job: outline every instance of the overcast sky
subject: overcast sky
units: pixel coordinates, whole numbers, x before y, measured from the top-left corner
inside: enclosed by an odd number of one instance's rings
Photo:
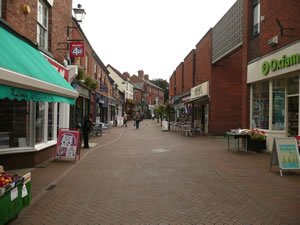
[[[144,70],[145,74],[149,74],[149,79],[153,79],[162,78],[168,81],[173,72],[211,27],[215,25],[237,0],[132,0],[73,0],[73,7],[80,3],[87,13],[81,26],[91,45],[105,65],[110,64],[121,72],[128,72],[132,75],[137,73],[138,70]]]

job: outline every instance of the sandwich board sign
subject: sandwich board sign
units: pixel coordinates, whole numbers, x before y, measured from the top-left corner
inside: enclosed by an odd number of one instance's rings
[[[79,130],[60,129],[59,132],[56,148],[54,159],[71,160],[75,160],[76,162],[76,157],[78,154],[80,159],[80,137]]]
[[[280,174],[282,177],[282,170],[291,170],[300,169],[300,158],[299,154],[298,145],[296,139],[292,137],[284,137],[280,138],[278,137],[274,138],[273,149],[271,158],[270,171],[272,165],[279,165],[280,170]]]

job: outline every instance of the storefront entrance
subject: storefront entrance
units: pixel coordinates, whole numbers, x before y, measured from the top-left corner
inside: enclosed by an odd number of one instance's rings
[[[288,122],[287,124],[288,136],[297,136],[299,133],[299,129],[298,131],[299,125],[299,96],[291,96],[293,97],[288,97]]]

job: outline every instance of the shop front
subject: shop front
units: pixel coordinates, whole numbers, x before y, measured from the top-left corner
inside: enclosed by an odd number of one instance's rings
[[[291,137],[299,135],[300,126],[299,121],[299,94],[300,58],[300,42],[291,45],[283,48],[276,52],[249,64],[248,67],[247,83],[250,84],[250,120],[251,128],[262,130],[267,133],[267,148],[271,152],[274,136]]]
[[[74,128],[78,128],[82,127],[84,119],[84,117],[90,113],[91,102],[90,99],[90,92],[88,89],[77,83],[74,83],[72,86],[78,91],[79,95],[79,96],[76,100],[75,104],[72,106],[71,107],[71,117],[70,115],[71,127]]]
[[[108,121],[108,98],[106,96],[100,95],[100,97],[98,101],[99,102],[100,110],[100,121],[104,123],[107,123]]]
[[[208,122],[209,114],[208,116],[209,108],[209,97],[208,99],[209,93],[209,85],[208,81],[191,88],[191,92],[190,99],[185,103],[187,104],[191,104],[192,108],[192,123],[194,127],[201,127],[202,132],[204,133],[208,133]]]
[[[116,108],[116,99],[112,97],[109,96],[108,98],[109,110],[108,115],[109,113],[109,121],[114,122],[115,125],[116,120],[117,116],[116,118],[117,113]]]
[[[57,136],[57,131],[60,126],[69,125],[64,123],[60,124],[61,116],[70,104],[74,104],[78,94],[64,78],[46,59],[37,48],[23,37],[20,36],[5,25],[0,23],[0,34],[1,38],[0,47],[0,138],[0,153],[1,157],[0,164],[7,169],[14,168],[31,167],[49,158],[52,152],[48,151],[41,151],[48,149],[56,144]]]

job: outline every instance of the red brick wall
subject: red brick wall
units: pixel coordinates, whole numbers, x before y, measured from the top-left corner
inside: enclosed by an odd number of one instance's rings
[[[194,49],[185,57],[184,62],[184,73],[183,71],[184,76],[183,80],[183,92],[186,93],[190,91],[190,90],[193,86],[194,82],[193,83],[194,78],[195,68],[194,64],[195,62],[195,51]]]
[[[196,46],[196,64],[195,79],[195,83],[194,87],[206,81],[210,80],[211,74],[211,62],[212,42],[212,30],[209,30],[207,33],[200,41]]]
[[[49,7],[49,23],[48,30],[49,28],[48,50],[53,53],[54,57],[58,62],[62,63],[67,53],[67,50],[57,50],[60,48],[66,48],[67,34],[67,27],[71,25],[72,7],[72,0],[62,0],[58,1],[54,1],[53,7]],[[29,0],[25,2],[30,6],[31,12],[28,14],[24,14],[23,9],[24,1],[6,1],[6,4],[3,4],[3,17],[17,32],[31,40],[35,44],[37,41],[37,0]],[[60,43],[66,43],[61,45]]]
[[[264,55],[284,46],[297,40],[300,38],[300,18],[299,14],[300,10],[300,1],[287,1],[285,2],[281,0],[261,0],[260,2],[261,16],[265,16],[265,20],[261,22],[260,33],[259,35],[252,39],[250,39],[251,35],[248,35],[250,41],[249,56],[249,60],[253,59],[260,56]],[[267,44],[268,40],[277,35],[278,35],[278,45],[273,47]],[[294,30],[283,30],[283,37],[280,33],[280,27],[276,21],[276,17],[280,21],[281,25],[285,28],[291,28]],[[249,18],[252,19],[252,4],[249,4]],[[250,28],[252,27],[252,23],[250,23]],[[257,51],[253,50],[257,49]]]
[[[58,1],[54,1],[54,4],[52,10],[52,19],[49,21],[51,30],[52,31],[50,36],[49,37],[49,49],[54,55],[54,57],[58,62],[63,63],[64,58],[65,58],[68,53],[68,50],[59,50],[60,48],[64,48],[68,45],[59,43],[66,43],[67,37],[67,27],[71,25],[72,9],[72,0],[62,0]]]
[[[3,5],[3,19],[7,21],[12,27],[14,29],[19,33],[24,36],[31,40],[34,43],[38,42],[37,41],[37,34],[36,36],[37,30],[37,1],[35,0],[29,0],[25,3],[29,5],[31,9],[31,13],[27,14],[24,13],[23,10],[24,1],[1,1],[4,3],[6,2],[7,3]]]
[[[242,92],[242,51],[240,47],[239,49],[229,55],[226,56],[214,64],[212,66],[212,70],[211,81],[209,84],[210,93],[209,126],[209,133],[213,135],[221,135],[225,132],[231,129],[238,128],[242,128],[242,109],[241,105],[242,101],[242,95],[246,94]]]
[[[183,94],[183,77],[184,67],[183,69],[184,65],[183,63],[184,62],[180,63],[176,69],[176,75],[175,73],[176,79],[175,77],[176,83],[175,82],[176,87],[176,95],[179,95]]]
[[[170,78],[169,81],[169,97],[171,97],[175,96],[174,86],[175,84],[175,71]]]
[[[134,90],[134,101],[137,102],[141,102],[142,98],[142,92],[139,90]]]
[[[164,104],[164,91],[159,90],[158,93],[158,98],[159,104]]]

